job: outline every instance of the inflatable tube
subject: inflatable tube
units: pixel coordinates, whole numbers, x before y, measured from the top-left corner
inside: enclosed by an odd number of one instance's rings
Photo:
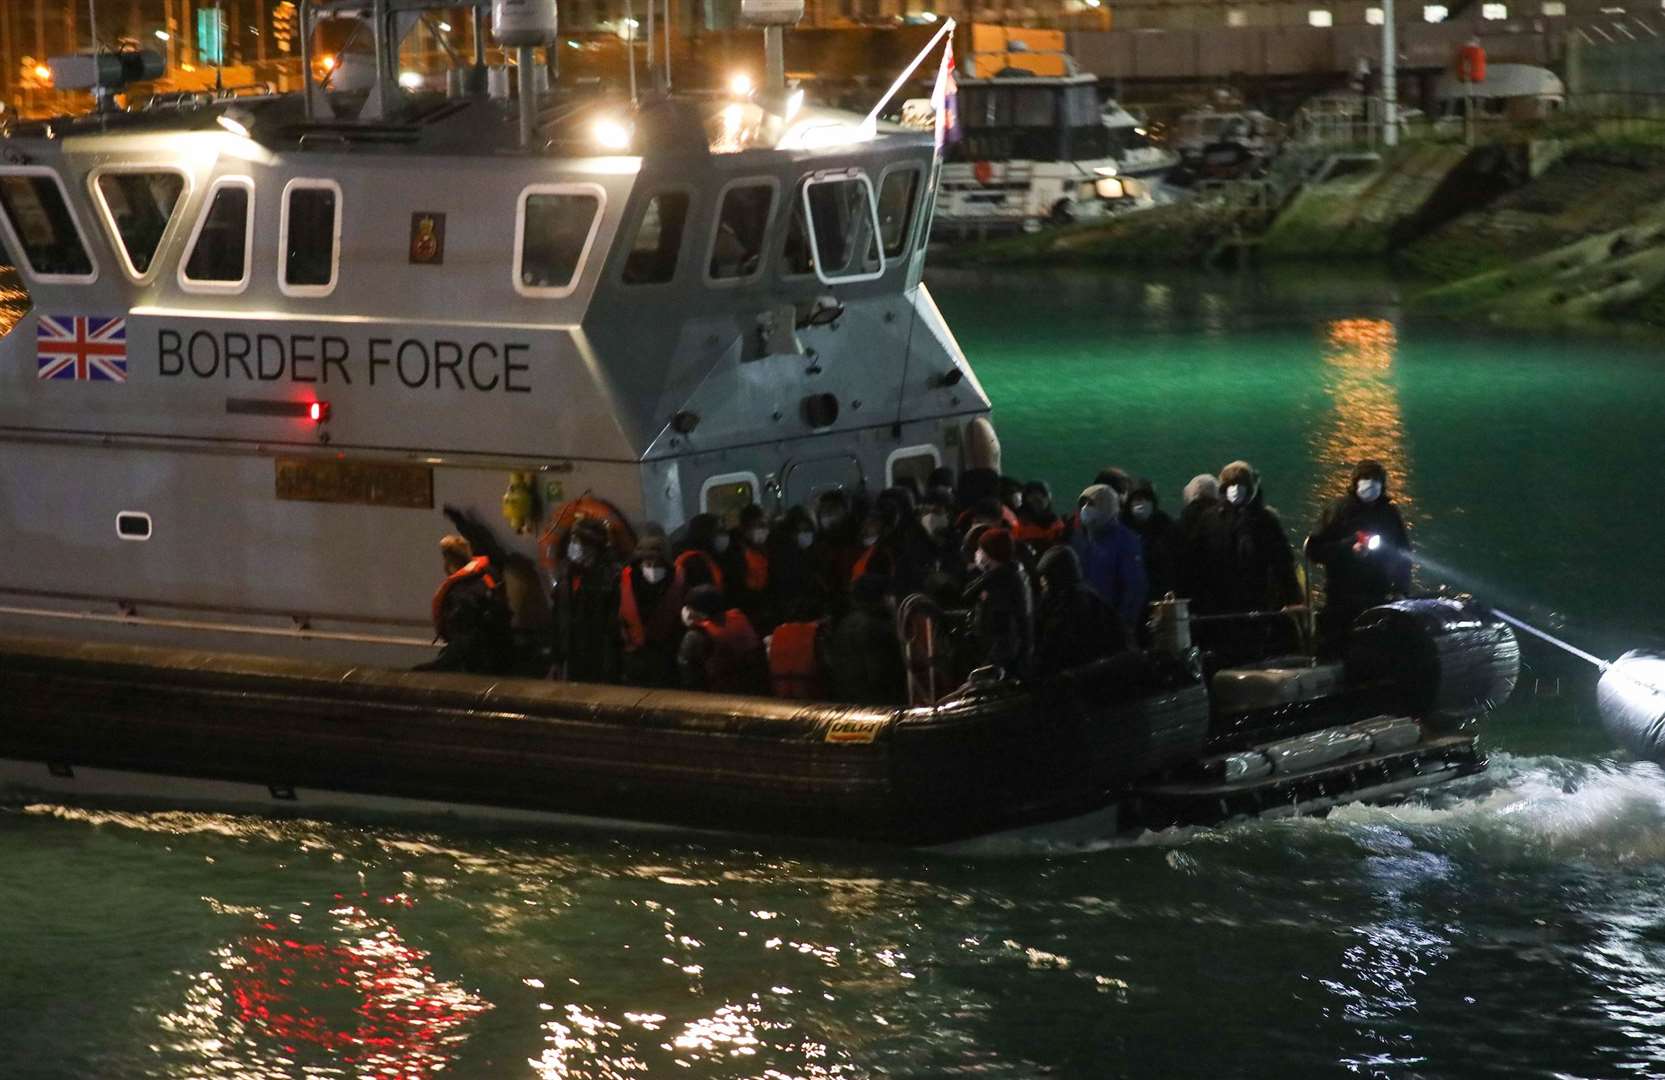
[[[1345,664],[1348,681],[1356,684],[1394,683],[1400,708],[1408,715],[1444,722],[1464,722],[1508,700],[1519,677],[1519,646],[1511,629],[1481,608],[1446,598],[1404,599],[1371,609],[1356,618],[1348,642]]]
[[[1665,654],[1633,650],[1617,659],[1600,678],[1597,690],[1598,705],[1603,727],[1616,743],[1639,758],[1665,764]]]

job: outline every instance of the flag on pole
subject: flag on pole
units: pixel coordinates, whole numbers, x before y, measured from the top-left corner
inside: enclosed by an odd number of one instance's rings
[[[940,155],[947,146],[959,140],[961,134],[957,109],[957,85],[954,68],[953,37],[951,31],[945,38],[943,55],[931,98],[934,114],[935,146]]]

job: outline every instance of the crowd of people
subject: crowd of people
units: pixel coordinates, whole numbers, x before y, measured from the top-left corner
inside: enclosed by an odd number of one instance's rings
[[[602,516],[579,516],[563,536],[544,620],[511,616],[510,591],[480,537],[446,536],[440,543],[447,574],[432,602],[435,633],[445,645],[426,669],[535,674],[566,680],[885,705],[907,700],[907,670],[895,615],[899,600],[920,593],[954,627],[954,663],[961,674],[982,666],[1038,680],[1145,643],[1147,607],[1168,596],[1188,599],[1200,642],[1226,662],[1275,655],[1294,646],[1296,620],[1279,616],[1304,610],[1297,555],[1252,466],[1239,460],[1187,483],[1178,515],[1167,514],[1152,483],[1108,467],[1069,506],[1055,507],[1049,485],[981,470],[937,470],[924,485],[900,484],[865,500],[834,489],[772,518],[753,503],[727,522],[699,513],[673,536],[650,523],[626,553],[614,524]],[[1320,652],[1335,650],[1358,613],[1410,589],[1410,541],[1381,464],[1364,460],[1305,541],[1305,554],[1327,570],[1326,606],[1318,618]]]

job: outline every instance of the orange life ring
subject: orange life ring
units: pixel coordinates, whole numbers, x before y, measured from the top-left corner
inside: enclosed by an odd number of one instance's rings
[[[1456,75],[1459,81],[1470,83],[1477,83],[1486,81],[1486,54],[1484,48],[1477,44],[1468,44],[1459,48],[1457,56]]]
[[[552,574],[563,561],[567,537],[579,519],[586,517],[600,519],[607,527],[610,543],[619,560],[626,560],[634,550],[637,542],[636,534],[625,517],[612,503],[591,494],[587,493],[554,508],[539,541],[539,556],[541,565]]]

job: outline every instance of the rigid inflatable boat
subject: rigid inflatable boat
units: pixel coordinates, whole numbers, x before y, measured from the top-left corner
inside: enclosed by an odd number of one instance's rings
[[[684,692],[425,673],[133,646],[0,640],[0,793],[9,800],[118,801],[321,816],[383,811],[533,822],[577,821],[930,845],[1094,815],[1115,832],[1214,822],[1242,814],[1316,812],[1342,801],[1384,799],[1484,768],[1474,721],[1511,691],[1518,674],[1518,647],[1508,627],[1457,601],[1412,599],[1361,616],[1342,662],[1320,665],[1294,658],[1199,676],[1195,654],[1125,653],[1036,686],[1013,680],[974,680],[931,706],[883,709]]]

